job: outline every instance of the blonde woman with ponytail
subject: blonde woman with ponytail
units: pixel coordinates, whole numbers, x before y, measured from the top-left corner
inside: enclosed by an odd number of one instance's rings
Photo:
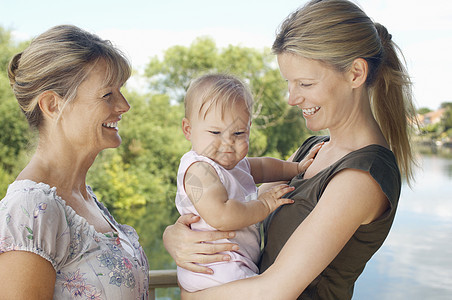
[[[328,136],[314,136],[307,139],[290,159],[299,162],[318,142],[325,142],[311,165],[288,183],[296,189],[284,196],[294,200],[293,204],[281,206],[264,221],[265,245],[261,255],[259,275],[195,293],[181,292],[184,299],[351,299],[355,282],[368,261],[384,242],[393,222],[400,193],[402,178],[412,180],[413,155],[409,139],[409,121],[414,115],[409,78],[391,36],[383,25],[374,22],[355,4],[347,0],[313,0],[289,15],[280,27],[272,48],[276,55],[282,76],[288,83],[289,105],[299,107],[309,129],[313,131],[328,130]],[[223,237],[231,233],[203,235],[189,230],[188,226],[197,220],[196,215],[181,218],[164,233],[165,245],[179,266],[196,271],[208,273],[208,269],[197,264],[227,259],[220,251],[230,250],[231,244],[213,246],[203,242]]]
[[[149,274],[148,262],[135,231],[129,226],[118,224],[108,211],[98,200],[93,191],[85,182],[87,173],[99,152],[107,148],[117,148],[121,143],[117,124],[130,107],[121,92],[121,88],[131,74],[131,67],[124,55],[109,42],[74,26],[63,25],[51,28],[34,39],[26,49],[12,58],[8,71],[11,86],[19,105],[30,125],[38,134],[37,148],[30,161],[8,188],[7,193],[0,203],[0,299],[147,299]]]

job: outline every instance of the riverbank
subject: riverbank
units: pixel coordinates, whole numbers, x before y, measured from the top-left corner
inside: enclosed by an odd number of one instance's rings
[[[414,145],[415,152],[420,154],[427,155],[439,155],[448,158],[452,158],[452,140],[439,140],[419,137],[415,137],[413,145]]]

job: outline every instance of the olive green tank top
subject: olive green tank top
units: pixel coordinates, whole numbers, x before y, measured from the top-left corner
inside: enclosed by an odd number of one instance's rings
[[[264,272],[275,260],[280,251],[293,232],[315,207],[327,185],[334,175],[342,170],[349,168],[361,170],[368,172],[380,186],[389,201],[390,207],[381,217],[369,224],[361,225],[340,252],[326,268],[305,290],[297,299],[351,299],[355,281],[362,272],[367,262],[383,243],[388,234],[394,218],[401,188],[401,180],[395,157],[391,151],[379,145],[369,145],[346,155],[311,178],[303,179],[304,173],[300,173],[289,182],[296,189],[284,196],[294,200],[294,204],[282,206],[272,213],[264,222],[264,240],[265,244],[260,263],[260,272]],[[326,135],[319,137],[310,137],[298,150],[293,161],[300,161],[316,143],[330,140]]]

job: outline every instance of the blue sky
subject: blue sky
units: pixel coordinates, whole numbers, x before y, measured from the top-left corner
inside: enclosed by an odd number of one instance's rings
[[[30,39],[54,25],[63,24],[73,24],[111,40],[126,53],[136,68],[142,70],[151,57],[176,44],[188,46],[196,36],[211,36],[220,48],[231,44],[257,48],[270,47],[272,43],[276,29],[280,23],[291,11],[304,4],[307,0],[230,0],[226,1],[204,0],[138,0],[120,1],[90,0],[69,1],[43,0],[39,1],[11,0],[0,0],[0,26],[12,30],[14,38],[18,40]],[[353,0],[375,21],[385,25],[405,54],[409,71],[413,79],[416,102],[419,107],[439,108],[440,103],[447,101],[452,102],[452,94],[449,88],[452,84],[452,77],[449,72],[452,67],[452,0],[433,0],[415,3],[409,0]]]

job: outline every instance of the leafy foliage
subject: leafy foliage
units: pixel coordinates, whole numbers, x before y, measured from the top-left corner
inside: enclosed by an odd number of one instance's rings
[[[29,131],[27,122],[24,116],[20,110],[10,87],[7,75],[7,66],[14,53],[18,52],[25,45],[15,45],[11,39],[10,32],[0,27],[0,67],[3,72],[0,72],[0,114],[1,118],[0,127],[0,195],[1,198],[6,192],[7,187],[11,181],[15,178],[15,174],[25,165],[27,159],[26,154],[32,135]]]
[[[146,204],[145,196],[136,192],[140,189],[138,177],[135,173],[130,172],[130,165],[123,162],[122,158],[116,151],[108,155],[104,155],[101,164],[103,170],[94,169],[93,176],[90,176],[90,184],[96,187],[98,197],[109,207],[116,209],[132,208],[133,207],[142,206]]]
[[[443,127],[445,132],[446,132],[451,129],[452,129],[452,102],[445,102],[441,104],[442,109],[443,108],[445,108],[445,111],[441,120],[441,123]]]
[[[432,111],[430,108],[422,107],[418,109],[417,112],[419,114],[425,114]]]
[[[440,106],[440,110],[443,110],[442,115],[440,121],[435,123],[431,123],[423,124],[419,134],[415,139],[420,140],[425,144],[431,143],[435,141],[450,143],[452,136],[452,102],[443,102]],[[419,109],[418,114],[426,114],[432,111],[426,109]]]

